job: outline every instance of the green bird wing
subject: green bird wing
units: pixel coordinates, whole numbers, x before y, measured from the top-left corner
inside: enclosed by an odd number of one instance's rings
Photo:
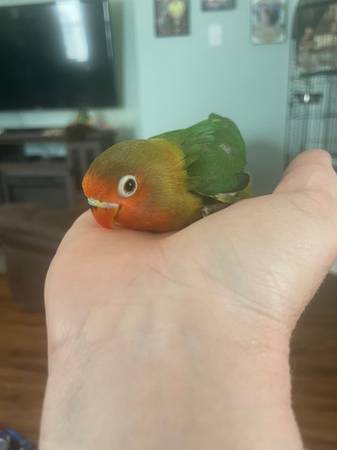
[[[184,154],[188,178],[188,189],[203,196],[212,197],[223,203],[230,203],[228,195],[220,194],[236,193],[247,189],[250,179],[249,175],[245,172],[246,158],[245,143],[238,128],[233,121],[215,114],[210,114],[207,120],[202,121],[186,129],[172,131],[153,137],[164,139],[173,142],[181,148]]]
[[[166,140],[174,143],[180,147],[182,147],[185,142],[187,138],[187,134],[188,128],[186,129],[181,129],[163,133],[162,134],[151,137],[150,139],[164,139]]]

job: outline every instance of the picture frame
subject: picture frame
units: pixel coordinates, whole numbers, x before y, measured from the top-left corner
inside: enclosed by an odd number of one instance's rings
[[[190,31],[190,0],[154,0],[155,28],[155,33],[157,37],[183,36],[189,35]]]
[[[236,0],[202,0],[201,2],[202,10],[207,12],[214,11],[226,10],[235,9],[236,7]]]
[[[287,0],[251,0],[251,39],[253,43],[258,45],[282,43],[286,40],[287,32]]]

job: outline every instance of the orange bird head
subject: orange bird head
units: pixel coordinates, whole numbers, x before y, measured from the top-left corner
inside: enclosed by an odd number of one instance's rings
[[[153,139],[149,140],[130,140],[116,144],[98,156],[92,163],[84,177],[82,184],[83,190],[97,222],[105,228],[112,228],[113,222],[132,229],[155,231],[166,231],[180,228],[186,224],[182,216],[186,213],[185,196],[189,195],[186,189],[186,173],[183,153],[175,144],[161,139]]]

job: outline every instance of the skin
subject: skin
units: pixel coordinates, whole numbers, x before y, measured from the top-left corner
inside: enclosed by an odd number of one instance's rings
[[[302,450],[302,444],[291,406],[288,352],[291,333],[301,313],[316,291],[337,255],[337,176],[332,168],[330,155],[322,151],[310,151],[299,156],[286,171],[283,179],[272,195],[245,200],[173,234],[150,234],[118,228],[112,231],[100,228],[87,212],[78,219],[65,237],[50,268],[46,285],[46,304],[49,351],[49,375],[41,428],[40,450],[108,448],[112,450],[206,450]]]

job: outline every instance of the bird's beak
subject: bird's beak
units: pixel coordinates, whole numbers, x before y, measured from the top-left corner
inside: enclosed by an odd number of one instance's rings
[[[106,202],[94,199],[89,197],[88,199],[87,197],[88,204],[93,207],[97,208],[110,209],[115,210],[119,208],[119,204],[118,203]]]
[[[87,198],[89,204],[92,210],[92,212],[97,222],[102,226],[106,228],[111,228],[113,224],[115,218],[121,206],[117,203],[108,202],[97,200],[93,198]]]

